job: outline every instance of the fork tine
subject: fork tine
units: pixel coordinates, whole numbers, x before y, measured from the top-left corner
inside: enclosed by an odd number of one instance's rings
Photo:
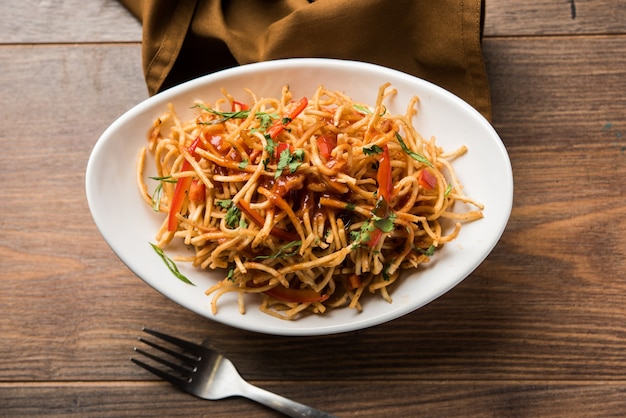
[[[173,363],[165,359],[163,359],[148,352],[142,350],[135,347],[134,350],[135,352],[151,359],[183,375],[195,372],[198,369],[192,365],[181,365]]]
[[[164,380],[176,386],[179,386],[189,382],[189,378],[185,379],[170,374],[152,366],[145,363],[144,362],[134,358],[129,359],[134,363],[150,372]]]
[[[175,337],[165,334],[159,332],[148,328],[143,328],[143,331],[156,337],[190,351],[199,356],[199,354],[207,350],[205,348],[197,344]]]
[[[195,356],[192,358],[180,352],[174,351],[162,346],[155,343],[149,340],[139,337],[138,341],[145,343],[147,345],[178,359],[185,362],[195,361],[199,361],[199,356]]]

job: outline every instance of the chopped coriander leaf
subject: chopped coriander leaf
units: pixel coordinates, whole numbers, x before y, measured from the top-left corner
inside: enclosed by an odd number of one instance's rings
[[[382,274],[382,276],[385,281],[389,281],[391,277],[389,274],[389,267],[392,265],[390,264],[386,264],[383,269]]]
[[[304,149],[299,149],[291,153],[289,149],[287,148],[280,153],[279,160],[277,167],[277,170],[275,174],[275,178],[278,178],[282,173],[285,168],[289,169],[290,173],[294,173],[301,164],[304,158]]]
[[[347,203],[345,207],[346,210],[350,211],[354,211],[356,209],[356,205],[353,203]]]
[[[403,151],[411,157],[417,161],[418,161],[430,167],[432,167],[432,163],[427,159],[423,156],[409,149],[404,141],[398,132],[395,132],[395,136],[398,141],[400,144]]]
[[[162,195],[162,188],[163,184],[160,182],[155,189],[151,197],[153,211],[158,212],[159,212],[160,208],[160,203]]]
[[[419,248],[417,249],[418,251],[427,256],[433,256],[436,248],[434,245],[432,245],[427,249],[426,250]]]
[[[148,177],[153,180],[166,182],[169,183],[175,183],[178,181],[170,175],[166,176],[152,177]]]
[[[375,226],[369,221],[371,220],[366,220],[361,227],[360,231],[359,232],[359,238],[360,242],[368,242],[370,239],[370,232],[372,232],[375,228]]]
[[[356,104],[354,104],[353,107],[355,109],[361,113],[366,114],[371,114],[372,112],[367,106]]]
[[[290,242],[279,249],[277,253],[269,256],[258,256],[254,259],[274,259],[284,257],[290,257],[296,255],[297,251],[287,253],[286,250],[291,249],[289,248],[298,247],[302,245],[302,241],[294,241]]]
[[[394,228],[394,221],[397,216],[396,214],[392,214],[387,217],[383,218],[374,217],[374,224],[377,228],[386,233],[392,232]]]
[[[383,150],[380,146],[376,145],[372,145],[371,147],[364,147],[363,149],[363,153],[366,155],[372,155],[379,154],[383,152]]]
[[[222,117],[204,124],[217,124],[222,123],[230,119],[245,119],[249,116],[250,110],[242,110],[234,112],[221,112],[210,108],[202,104],[198,104],[192,107],[196,108],[200,108],[205,111],[216,115]]]
[[[161,176],[157,177],[148,177],[153,180],[159,181],[159,183],[155,189],[151,197],[152,205],[152,209],[156,212],[158,212],[160,208],[160,202],[162,197],[163,187],[163,182],[171,183],[175,183],[178,181],[171,176]]]
[[[276,146],[277,146],[276,142],[268,136],[266,136],[267,142],[265,149],[270,155],[274,155]]]
[[[238,168],[242,170],[246,168],[249,164],[249,162],[246,158],[246,160],[241,161],[238,166]]]
[[[239,208],[235,205],[231,205],[228,209],[225,217],[225,221],[227,225],[229,228],[233,228],[237,227],[240,223],[241,219],[241,212]]]
[[[298,149],[292,154],[293,158],[291,162],[289,163],[289,167],[290,173],[294,173],[301,164],[304,158],[304,150],[302,149]]]
[[[244,228],[247,226],[244,219],[241,216],[241,211],[237,206],[233,204],[232,200],[228,199],[224,199],[215,201],[216,205],[223,209],[227,209],[226,213],[225,218],[226,225],[230,228],[235,228],[238,226]]]
[[[163,261],[171,272],[175,275],[174,276],[185,283],[195,286],[195,284],[191,282],[188,278],[181,273],[173,260],[164,253],[163,250],[153,243],[149,243],[151,246]]]
[[[276,114],[272,114],[261,112],[257,112],[255,115],[256,118],[260,120],[260,128],[264,131],[270,126],[274,119],[277,119],[279,116]]]
[[[226,209],[230,208],[232,204],[232,200],[228,199],[218,199],[216,201],[215,199],[215,204],[224,209]]]
[[[233,280],[234,282],[234,277],[235,269],[234,265],[230,265],[229,268],[226,279],[232,282]]]

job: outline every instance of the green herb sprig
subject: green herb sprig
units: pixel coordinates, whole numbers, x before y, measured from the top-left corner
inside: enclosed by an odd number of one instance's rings
[[[195,284],[189,280],[186,276],[181,273],[178,268],[174,261],[164,253],[162,249],[155,244],[149,243],[154,250],[159,256],[163,261],[174,276],[185,283],[195,286]]]
[[[417,153],[409,149],[403,139],[397,131],[396,130],[395,135],[395,136],[404,152],[417,161],[418,161],[432,168],[433,167],[431,162],[426,158],[424,156]]]

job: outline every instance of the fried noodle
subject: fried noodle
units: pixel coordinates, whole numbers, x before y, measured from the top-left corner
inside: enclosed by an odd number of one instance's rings
[[[379,88],[374,107],[354,102],[343,94],[320,86],[311,97],[295,101],[288,87],[283,88],[280,98],[259,98],[249,90],[249,105],[236,101],[227,91],[214,103],[196,101],[197,118],[180,121],[173,106],[155,121],[148,134],[148,146],[141,151],[137,166],[137,180],[145,202],[157,211],[168,214],[156,236],[157,246],[164,249],[175,237],[193,248],[193,256],[175,258],[203,269],[224,269],[226,277],[205,292],[212,297],[212,309],[216,314],[220,297],[229,292],[238,292],[239,310],[245,313],[244,294],[253,293],[263,296],[260,310],[283,319],[295,319],[306,313],[322,314],[329,309],[348,306],[361,311],[364,294],[375,293],[391,303],[391,286],[399,279],[401,270],[415,268],[428,261],[435,251],[456,238],[462,223],[482,218],[482,205],[464,194],[451,162],[467,151],[465,146],[446,154],[435,142],[421,137],[411,123],[419,102],[417,96],[410,101],[405,115],[391,115],[383,103],[397,92],[386,84]],[[154,156],[159,193],[150,194],[143,174],[148,151]],[[452,211],[456,201],[462,203],[463,211]]]

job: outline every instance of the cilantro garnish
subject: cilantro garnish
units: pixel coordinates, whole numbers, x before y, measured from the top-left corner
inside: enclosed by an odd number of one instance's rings
[[[204,124],[217,124],[222,123],[230,119],[245,119],[249,116],[250,110],[242,110],[234,112],[221,112],[211,108],[202,104],[197,104],[192,108],[200,108],[205,111],[216,115],[221,117],[220,118],[209,122],[205,122]]]
[[[158,177],[148,177],[153,180],[159,181],[159,183],[155,189],[151,197],[152,205],[152,209],[156,212],[158,212],[160,208],[160,202],[162,195],[163,182],[171,183],[175,183],[178,181],[171,176],[162,176]]]
[[[302,241],[294,241],[290,242],[279,249],[277,253],[272,255],[266,256],[258,256],[254,258],[259,259],[274,259],[284,257],[290,257],[296,255],[298,251],[295,251],[288,253],[285,251],[291,248],[301,246]]]
[[[394,220],[396,219],[397,215],[392,213],[392,214],[386,217],[382,218],[378,217],[374,217],[374,226],[382,231],[386,233],[393,231],[394,227]]]
[[[427,249],[426,250],[419,248],[417,248],[418,251],[423,254],[430,257],[431,256],[433,256],[436,248],[434,245],[432,245]]]
[[[361,113],[366,114],[370,114],[373,112],[366,106],[358,104],[354,104],[353,107],[355,109]]]
[[[185,283],[195,286],[195,284],[191,282],[188,278],[181,273],[173,260],[164,253],[163,250],[153,243],[149,243],[166,265],[170,271],[174,274],[174,276]]]
[[[273,121],[273,120],[278,118],[279,116],[276,114],[271,114],[262,112],[258,112],[255,114],[256,118],[260,120],[260,129],[264,131],[268,128]]]
[[[232,200],[228,199],[219,199],[215,200],[216,205],[224,209],[228,209],[232,204]]]
[[[240,224],[241,218],[241,213],[240,209],[236,206],[231,204],[227,211],[225,218],[226,223],[229,228],[234,228],[238,225]]]
[[[301,164],[304,158],[304,149],[299,149],[291,153],[288,148],[281,152],[275,175],[275,178],[278,178],[282,173],[285,168],[288,168],[290,173],[294,173]]]
[[[235,267],[233,263],[232,265],[229,266],[229,268],[226,279],[232,282],[234,282]]]
[[[245,221],[241,216],[241,211],[237,206],[233,204],[232,200],[228,199],[219,199],[214,201],[216,205],[223,209],[227,209],[226,213],[225,218],[226,225],[230,228],[234,228],[238,226],[244,228],[246,225]]]
[[[427,159],[423,156],[409,149],[404,141],[398,132],[396,130],[395,135],[395,136],[399,143],[403,151],[415,160],[425,164],[430,167],[432,167],[432,163]]]
[[[269,135],[266,135],[267,143],[265,149],[270,155],[274,155],[275,151],[275,147],[277,146],[277,143],[270,138]]]
[[[210,113],[221,117],[220,118],[207,122],[203,122],[200,124],[219,124],[231,119],[246,119],[250,114],[250,110],[243,110],[231,112],[224,112],[218,111],[202,104],[198,104],[192,107],[199,108]],[[279,115],[262,112],[256,112],[255,116],[260,122],[260,126],[258,130],[265,131],[270,125],[274,119],[278,119]]]
[[[363,153],[366,155],[372,155],[379,154],[383,152],[383,150],[380,146],[376,145],[372,145],[371,147],[364,147],[363,149]]]

